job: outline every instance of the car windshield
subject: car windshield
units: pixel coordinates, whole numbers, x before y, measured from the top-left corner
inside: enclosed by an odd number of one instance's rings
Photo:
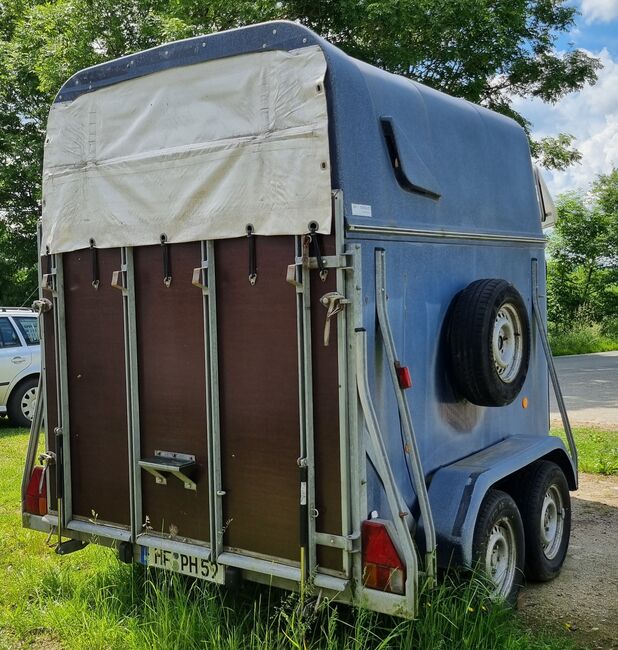
[[[38,321],[37,318],[29,317],[14,317],[14,321],[15,321],[28,345],[38,345],[40,341]]]

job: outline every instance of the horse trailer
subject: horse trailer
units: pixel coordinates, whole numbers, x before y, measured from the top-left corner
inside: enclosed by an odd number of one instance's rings
[[[297,590],[308,584],[330,598],[404,616],[415,616],[419,584],[434,583],[439,566],[480,567],[489,577],[496,596],[513,602],[523,579],[547,580],[558,574],[566,555],[571,523],[569,491],[577,488],[577,456],[547,343],[543,221],[548,213],[523,129],[506,117],[355,60],[298,23],[270,22],[164,45],[82,70],[63,85],[50,111],[45,144],[40,252],[40,297],[34,304],[41,317],[43,372],[22,487],[23,526],[57,535],[57,553],[66,554],[92,542],[116,548],[121,560],[158,567],[223,584],[245,579]],[[559,399],[568,442],[549,435],[549,377]],[[42,431],[46,453],[37,456]]]

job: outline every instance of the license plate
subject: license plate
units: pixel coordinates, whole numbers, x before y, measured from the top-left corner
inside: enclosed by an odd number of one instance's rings
[[[147,551],[146,560],[146,565],[176,572],[181,574],[222,584],[224,583],[224,572],[223,568],[215,562],[207,559],[175,551],[149,547],[143,551]]]

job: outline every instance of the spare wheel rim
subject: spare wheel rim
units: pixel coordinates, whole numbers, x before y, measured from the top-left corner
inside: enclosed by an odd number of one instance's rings
[[[522,364],[522,333],[521,320],[514,305],[506,303],[499,308],[494,321],[492,336],[492,351],[495,370],[502,381],[510,384],[516,377]]]

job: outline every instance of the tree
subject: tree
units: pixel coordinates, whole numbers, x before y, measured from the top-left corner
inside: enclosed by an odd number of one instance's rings
[[[61,84],[78,69],[168,41],[274,18],[300,20],[355,57],[513,117],[528,130],[531,125],[512,108],[512,98],[534,96],[551,103],[595,80],[599,62],[582,51],[572,49],[561,53],[555,50],[556,37],[573,27],[576,10],[561,0],[60,0],[4,0],[0,5],[0,244],[0,305],[8,299],[6,278],[11,276],[12,291],[25,298],[34,282],[35,225],[38,213],[44,125],[48,108]],[[578,159],[568,135],[562,134],[532,144],[535,155],[548,167],[562,168]]]
[[[614,169],[610,174],[600,176],[587,195],[568,193],[560,196],[557,202],[558,220],[554,231],[550,239],[548,271],[548,316],[554,328],[562,331],[571,329],[575,322],[608,324],[618,318],[618,170]]]

